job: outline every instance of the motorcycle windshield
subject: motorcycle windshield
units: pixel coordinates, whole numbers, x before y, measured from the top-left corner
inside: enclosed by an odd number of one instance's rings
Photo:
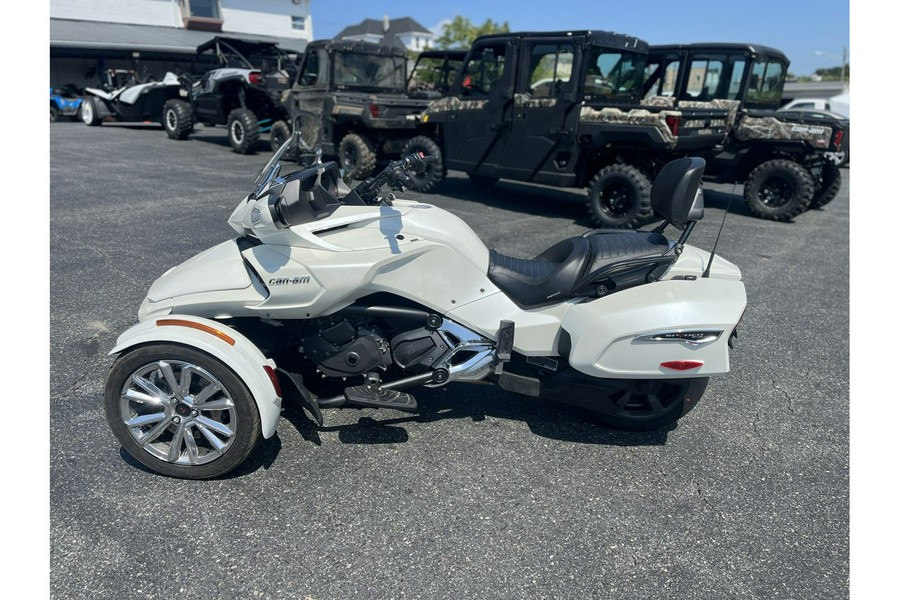
[[[282,169],[282,161],[292,160],[301,165],[305,158],[315,158],[316,152],[309,146],[300,130],[295,130],[294,134],[276,151],[272,157],[258,173],[254,181],[254,190],[251,195],[254,199],[259,197],[270,187],[278,181],[278,176]]]

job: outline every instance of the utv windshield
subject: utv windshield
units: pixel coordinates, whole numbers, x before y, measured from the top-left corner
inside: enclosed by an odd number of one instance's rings
[[[785,64],[781,61],[759,56],[753,64],[745,97],[746,104],[751,107],[778,107],[781,102],[787,70]]]
[[[334,56],[334,83],[338,89],[360,89],[374,91],[406,91],[406,59],[401,56],[385,56],[337,51]]]
[[[461,58],[457,59],[449,57],[436,56],[432,57],[422,55],[417,62],[410,76],[408,86],[410,91],[418,90],[423,91],[438,92],[445,95],[454,83],[456,71],[463,62]]]
[[[647,54],[624,51],[617,49],[613,50],[594,46],[588,52],[584,91],[586,99],[602,99],[606,101],[613,101],[632,102],[641,98],[643,89],[643,81],[647,59]]]

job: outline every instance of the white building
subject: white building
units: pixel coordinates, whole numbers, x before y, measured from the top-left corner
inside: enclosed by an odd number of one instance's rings
[[[72,82],[79,86],[98,85],[98,73],[107,68],[138,69],[148,70],[159,78],[167,71],[183,66],[192,60],[196,47],[218,34],[277,42],[285,50],[301,52],[313,37],[313,25],[310,10],[312,0],[50,0],[50,85],[57,86]]]
[[[398,41],[410,51],[419,52],[433,45],[435,34],[410,17],[391,19],[386,15],[381,20],[367,19],[356,25],[350,26],[345,28],[334,37],[338,39],[358,40],[374,43],[392,44]]]

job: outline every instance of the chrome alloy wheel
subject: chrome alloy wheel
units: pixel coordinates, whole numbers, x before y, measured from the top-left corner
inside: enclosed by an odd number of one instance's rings
[[[220,381],[208,371],[189,362],[174,360],[161,360],[140,366],[126,379],[120,393],[119,415],[135,442],[146,452],[159,460],[178,465],[202,465],[222,457],[233,444],[238,425],[238,417],[234,400]]]
[[[83,122],[88,125],[92,124],[94,118],[93,115],[93,105],[89,100],[85,99],[81,105],[81,117]]]

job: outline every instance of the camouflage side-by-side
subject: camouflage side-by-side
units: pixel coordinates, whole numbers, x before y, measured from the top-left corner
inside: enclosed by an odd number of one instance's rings
[[[745,115],[739,120],[734,133],[736,139],[743,142],[754,140],[794,140],[807,142],[816,148],[826,149],[829,147],[833,129],[825,126],[786,122],[772,116],[764,116],[756,117]]]
[[[666,123],[666,117],[680,117],[682,112],[666,110],[654,112],[641,108],[624,111],[618,108],[607,107],[597,110],[588,106],[582,106],[579,117],[581,122],[595,124],[636,125],[655,127],[663,138],[668,148],[671,149],[675,147],[677,140]]]

